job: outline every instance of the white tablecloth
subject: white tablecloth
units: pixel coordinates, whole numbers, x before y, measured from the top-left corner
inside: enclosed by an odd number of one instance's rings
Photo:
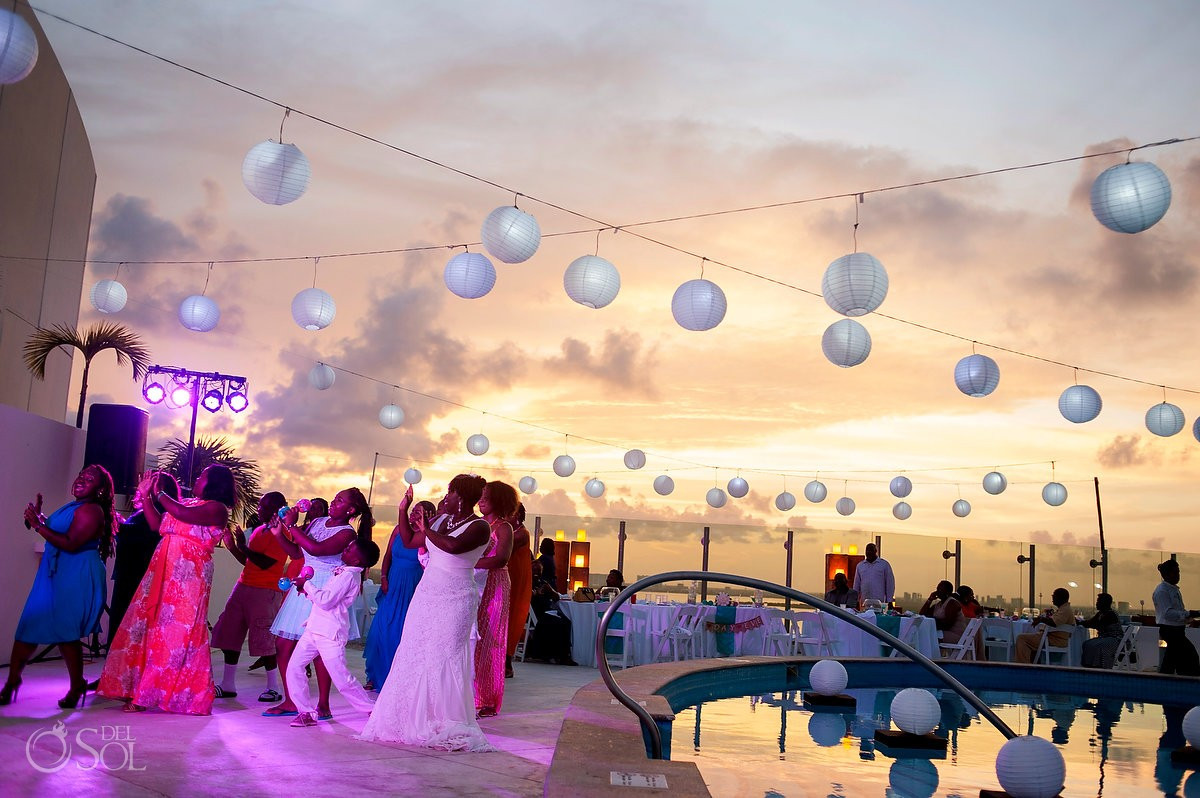
[[[1012,644],[1008,651],[1009,661],[1013,661],[1016,640],[1019,635],[1038,632],[1032,621],[1024,619],[1013,620],[1006,618],[990,618],[985,621],[984,632],[987,637],[996,637],[992,630],[997,630],[1002,634],[1007,631]],[[1082,659],[1082,642],[1088,638],[1091,633],[1090,629],[1076,625],[1072,627],[1069,643],[1070,650],[1068,656],[1067,665],[1074,667],[1079,667]],[[999,658],[1003,651],[998,648],[992,648],[987,652],[991,658]],[[1052,659],[1053,664],[1060,664],[1058,659]]]
[[[849,657],[881,657],[882,650],[880,640],[852,625],[827,613],[817,613],[832,642],[834,655]],[[907,640],[913,647],[929,658],[937,658],[939,654],[936,625],[932,619],[921,616],[901,617],[899,638]],[[876,614],[869,611],[858,616],[872,623],[876,623]],[[913,629],[911,638],[908,634]],[[810,654],[817,655],[815,650]]]
[[[1160,635],[1157,626],[1144,626],[1139,629],[1136,646],[1137,662],[1135,669],[1146,671],[1156,671],[1161,663]],[[1200,628],[1188,627],[1185,632],[1187,637],[1200,654]]]

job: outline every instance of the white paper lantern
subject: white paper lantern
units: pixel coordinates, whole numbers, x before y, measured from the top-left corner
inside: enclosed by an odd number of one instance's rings
[[[1067,489],[1060,483],[1052,481],[1043,486],[1042,497],[1046,504],[1053,506],[1061,506],[1067,500]]]
[[[891,788],[887,794],[893,798],[932,798],[937,791],[940,782],[937,766],[929,759],[898,759],[893,761],[889,769],[889,784]]]
[[[954,381],[959,390],[966,395],[977,398],[989,395],[996,389],[1000,378],[1000,374],[998,366],[994,360],[986,355],[973,354],[958,361],[954,371]]]
[[[856,508],[855,502],[850,497],[843,497],[838,499],[835,506],[837,511],[840,515],[847,516],[852,515]]]
[[[1200,416],[1198,416],[1193,425],[1193,435],[1199,443],[1200,441]]]
[[[819,712],[811,714],[808,725],[808,732],[816,744],[822,747],[834,747],[839,745],[842,739],[846,734],[846,723],[842,715],[834,713],[825,713]]]
[[[405,416],[404,411],[398,406],[394,404],[387,404],[379,411],[379,422],[385,429],[395,429],[403,423]]]
[[[1191,746],[1195,748],[1200,748],[1200,707],[1193,707],[1185,713],[1182,723],[1182,732],[1184,737]]]
[[[935,696],[927,690],[920,688],[906,688],[897,693],[892,701],[890,711],[892,720],[899,729],[910,734],[921,735],[927,734],[937,727],[941,717],[941,709]]]
[[[407,483],[411,485],[415,485],[420,483],[423,477],[422,472],[414,467],[409,467],[404,473],[404,478]]]
[[[985,475],[982,482],[983,489],[988,493],[992,495],[998,495],[1004,492],[1007,486],[1007,479],[1001,472],[993,471]]]
[[[92,305],[97,311],[107,314],[116,313],[123,309],[127,302],[128,294],[122,283],[108,278],[95,283],[90,292],[89,298]],[[0,41],[4,40],[0,35]]]
[[[540,228],[536,218],[514,206],[501,206],[492,211],[486,218],[482,226],[481,239],[488,252],[502,262],[512,264],[524,262],[534,255],[540,244]]]
[[[967,500],[959,499],[952,504],[952,511],[955,516],[962,518],[967,517],[971,511],[971,505]]]
[[[822,336],[822,350],[827,359],[834,364],[844,368],[852,367],[860,364],[866,360],[870,352],[872,344],[870,334],[863,325],[851,319],[842,319],[830,325]]]
[[[823,483],[817,480],[813,480],[806,484],[804,491],[805,498],[812,503],[820,503],[827,497],[827,488]]]
[[[531,476],[526,475],[519,480],[518,486],[521,491],[526,494],[531,494],[536,492],[538,485],[537,480]]]
[[[672,313],[677,323],[686,329],[696,331],[704,331],[716,327],[724,318],[727,308],[727,302],[724,293],[716,284],[704,279],[694,279],[684,283],[677,288],[672,299]]]
[[[556,475],[560,477],[569,477],[574,473],[576,466],[574,459],[569,455],[565,454],[556,457],[553,463],[553,469]]]
[[[846,687],[848,683],[848,674],[843,664],[836,660],[822,659],[811,667],[809,675],[809,681],[814,691],[821,695],[831,696],[841,693]]]
[[[36,64],[38,53],[38,44],[36,36],[28,22],[8,9],[0,9],[0,84],[10,84],[18,82],[27,76]]]
[[[829,307],[840,314],[852,317],[864,315],[878,309],[887,295],[889,284],[887,273],[880,261],[868,253],[860,252],[842,256],[831,263],[825,271],[822,282],[822,293]]]
[[[308,380],[311,386],[318,390],[326,390],[330,388],[334,385],[336,377],[336,372],[326,364],[319,363],[311,369],[308,375]]]
[[[748,494],[749,486],[746,479],[736,476],[727,482],[727,490],[730,496],[737,498],[743,498]]]
[[[714,487],[709,489],[706,495],[706,500],[709,505],[715,508],[723,507],[727,501],[727,497],[724,491],[718,487]]]
[[[599,498],[605,493],[605,485],[600,479],[592,478],[585,483],[585,491],[588,496],[592,498]]]
[[[1091,206],[1093,214],[1101,224],[1113,231],[1132,234],[1142,232],[1155,224],[1164,216],[1170,205],[1172,194],[1169,181],[1164,173],[1155,165],[1147,162],[1132,162],[1111,167],[1100,174],[1093,183],[1091,190]]]
[[[303,290],[296,294],[291,305],[291,312],[294,320],[302,329],[313,331],[324,329],[333,321],[336,311],[336,307],[332,296],[320,289],[314,287]]]
[[[452,293],[464,299],[476,299],[484,296],[492,290],[496,281],[496,271],[490,260],[485,256],[479,253],[464,252],[454,256],[446,263],[443,276],[445,284]]]
[[[1185,422],[1182,410],[1174,404],[1163,402],[1150,408],[1146,413],[1145,422],[1147,429],[1154,434],[1163,437],[1170,437],[1181,431]]]
[[[641,449],[631,449],[624,454],[624,463],[627,468],[633,470],[641,469],[646,464],[646,455]]]
[[[293,144],[280,144],[271,139],[256,145],[249,150],[242,164],[242,180],[251,194],[264,203],[274,205],[284,205],[297,200],[307,189],[311,175],[309,162],[302,152]]]
[[[894,478],[890,481],[889,489],[892,495],[897,498],[905,498],[911,493],[912,487],[911,479],[901,475]]]
[[[490,442],[488,438],[481,433],[471,435],[467,440],[466,447],[469,453],[476,456],[480,456],[486,453],[490,447]]]
[[[660,495],[666,496],[671,494],[675,488],[673,479],[667,475],[658,475],[653,482],[653,489]]]
[[[1059,795],[1065,786],[1066,766],[1061,752],[1050,742],[1037,736],[1019,736],[1008,740],[1001,747],[996,758],[996,774],[1002,788],[1013,798],[1053,798]]]
[[[1072,385],[1063,391],[1058,401],[1059,410],[1063,417],[1074,423],[1085,423],[1097,418],[1102,408],[1102,399],[1096,390],[1086,385]]]
[[[892,510],[893,516],[899,520],[906,520],[911,517],[912,509],[908,502],[900,501],[893,506]]]
[[[178,311],[178,318],[182,325],[187,329],[199,332],[208,332],[215,328],[220,318],[220,311],[214,300],[202,295],[194,295],[186,298],[181,304]]]
[[[774,502],[777,509],[785,513],[795,507],[796,503],[796,499],[794,495],[787,491],[783,491],[776,497]]]
[[[565,271],[563,280],[565,293],[575,302],[593,309],[603,308],[615,300],[620,288],[620,277],[616,268],[609,260],[593,255],[584,255],[571,262]]]

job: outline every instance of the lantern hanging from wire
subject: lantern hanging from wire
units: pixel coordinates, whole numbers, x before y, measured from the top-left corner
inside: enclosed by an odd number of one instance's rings
[[[985,491],[992,495],[998,495],[1004,492],[1007,486],[1007,480],[1003,473],[996,471],[992,471],[985,475],[982,482],[982,486]]]
[[[419,484],[422,480],[423,476],[421,471],[414,467],[409,467],[404,473],[404,479],[408,484],[413,485]]]
[[[997,388],[1000,377],[1000,373],[997,363],[990,357],[980,354],[972,354],[961,359],[957,364],[954,371],[954,381],[960,391],[970,397],[979,398],[989,395]]]
[[[842,368],[854,367],[865,361],[870,353],[872,344],[870,334],[863,325],[852,319],[842,319],[828,326],[822,337],[822,351],[830,362]]]
[[[965,518],[971,513],[971,505],[967,500],[959,499],[952,504],[952,511],[954,515],[960,518]]]
[[[451,292],[464,299],[475,299],[483,297],[491,291],[496,281],[496,271],[490,260],[480,253],[463,252],[456,255],[447,262],[443,275],[444,283]]]
[[[264,203],[272,205],[285,205],[299,199],[307,189],[311,176],[311,169],[307,157],[293,144],[283,144],[270,139],[253,146],[247,153],[242,164],[242,176],[244,184],[251,194]]]
[[[1067,500],[1067,490],[1064,485],[1055,481],[1046,484],[1042,490],[1042,497],[1045,503],[1050,506],[1061,506]]]
[[[706,495],[706,500],[708,504],[714,508],[721,508],[726,504],[727,498],[726,493],[718,487],[714,487],[709,489]]]
[[[0,84],[13,84],[27,77],[35,66],[38,55],[38,44],[36,35],[27,21],[17,14],[7,9],[0,9]]]
[[[203,295],[193,295],[184,299],[178,310],[178,317],[181,324],[187,329],[199,332],[208,332],[215,328],[220,318],[220,311],[215,301]]]
[[[626,452],[623,459],[625,466],[631,470],[637,470],[642,468],[646,463],[646,455],[641,449],[631,449]]]
[[[493,210],[486,218],[482,226],[481,237],[484,246],[491,255],[504,263],[515,264],[529,260],[536,252],[540,244],[540,227],[535,217],[514,206],[502,206]]]
[[[490,441],[483,433],[477,433],[470,436],[466,442],[466,447],[469,453],[476,456],[481,456],[489,450],[490,446]]]
[[[844,497],[838,499],[835,506],[837,511],[840,515],[847,516],[852,515],[856,508],[855,502],[849,497],[844,496]]]
[[[893,478],[890,483],[889,488],[892,495],[897,498],[905,498],[912,492],[912,483],[910,479],[905,476],[901,475]]]
[[[843,315],[853,317],[865,315],[877,309],[882,303],[887,295],[889,284],[888,276],[881,262],[873,256],[864,252],[857,252],[837,258],[827,267],[822,280],[822,294],[830,308]]]
[[[592,498],[600,498],[605,493],[605,486],[604,482],[596,478],[590,478],[585,484],[585,491],[588,496]]]
[[[663,496],[670,495],[674,490],[674,480],[669,476],[664,474],[656,477],[653,483],[653,487],[656,493]]]
[[[739,476],[736,476],[727,482],[727,488],[728,494],[734,498],[743,498],[748,494],[749,488],[748,481]]]
[[[333,386],[336,378],[336,373],[331,367],[323,363],[319,363],[310,370],[308,375],[308,379],[311,386],[318,390],[327,390]]]
[[[1145,424],[1148,430],[1154,434],[1163,437],[1170,437],[1181,431],[1185,423],[1184,414],[1178,406],[1164,401],[1151,407],[1147,412],[1145,418]]]
[[[684,283],[677,288],[673,296],[671,305],[672,313],[677,323],[684,328],[693,331],[704,331],[712,329],[721,323],[727,310],[727,302],[724,292],[716,284],[704,279],[694,279]]]
[[[786,512],[794,508],[796,504],[796,497],[791,493],[785,490],[776,496],[774,502],[777,509],[781,511]]]
[[[821,482],[815,479],[806,484],[804,491],[805,498],[812,503],[821,503],[827,496],[827,487]]]
[[[385,429],[396,429],[403,423],[405,416],[404,410],[392,402],[382,408],[379,413],[379,422]]]
[[[304,330],[315,331],[323,329],[331,324],[336,314],[336,305],[331,295],[320,289],[313,287],[302,290],[296,294],[291,304],[291,311],[294,321]]]
[[[1100,174],[1092,184],[1090,195],[1092,212],[1098,221],[1107,228],[1116,232],[1134,234],[1144,231],[1162,219],[1170,206],[1172,195],[1170,183],[1165,174],[1155,165],[1147,162],[1131,162],[1110,167]]]
[[[128,297],[127,291],[123,284],[114,279],[103,279],[94,284],[89,295],[90,304],[98,311],[105,314],[117,313],[125,307]]]
[[[564,454],[556,457],[553,463],[553,469],[556,475],[563,478],[571,476],[574,473],[576,466],[574,459],[569,454]]]
[[[908,502],[900,501],[894,504],[892,511],[893,516],[899,520],[906,520],[911,517],[912,509]]]
[[[1084,423],[1094,420],[1099,414],[1102,408],[1102,400],[1097,391],[1088,385],[1080,385],[1076,384],[1069,387],[1062,392],[1058,401],[1058,405],[1061,415],[1068,420],[1077,424]]]
[[[538,485],[537,480],[531,476],[527,475],[520,478],[518,486],[521,491],[527,495],[536,492]]]
[[[571,262],[564,273],[563,281],[565,293],[575,302],[589,308],[596,309],[605,307],[615,299],[620,289],[620,276],[615,266],[607,259],[594,255],[584,255]]]

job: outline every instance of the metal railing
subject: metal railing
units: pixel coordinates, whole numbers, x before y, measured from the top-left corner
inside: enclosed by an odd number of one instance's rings
[[[675,571],[645,577],[625,588],[614,599],[601,618],[596,633],[596,662],[602,679],[615,698],[638,717],[645,734],[650,738],[652,759],[662,759],[662,742],[660,730],[648,711],[629,696],[615,681],[604,650],[609,623],[620,606],[634,594],[648,587],[665,582],[703,580],[737,585],[772,592],[808,605],[839,618],[898,650],[923,667],[974,708],[1008,739],[1018,736],[991,708],[938,664],[898,638],[848,611],[814,596],[764,580],[732,574],[704,571]],[[632,645],[632,638],[627,636],[622,645]]]

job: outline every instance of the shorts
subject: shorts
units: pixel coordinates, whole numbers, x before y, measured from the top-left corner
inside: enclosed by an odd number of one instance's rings
[[[278,589],[250,587],[239,582],[235,586],[220,617],[212,630],[211,647],[238,652],[249,636],[249,655],[257,657],[272,656],[276,654],[276,641],[270,630],[281,603],[283,595]]]

